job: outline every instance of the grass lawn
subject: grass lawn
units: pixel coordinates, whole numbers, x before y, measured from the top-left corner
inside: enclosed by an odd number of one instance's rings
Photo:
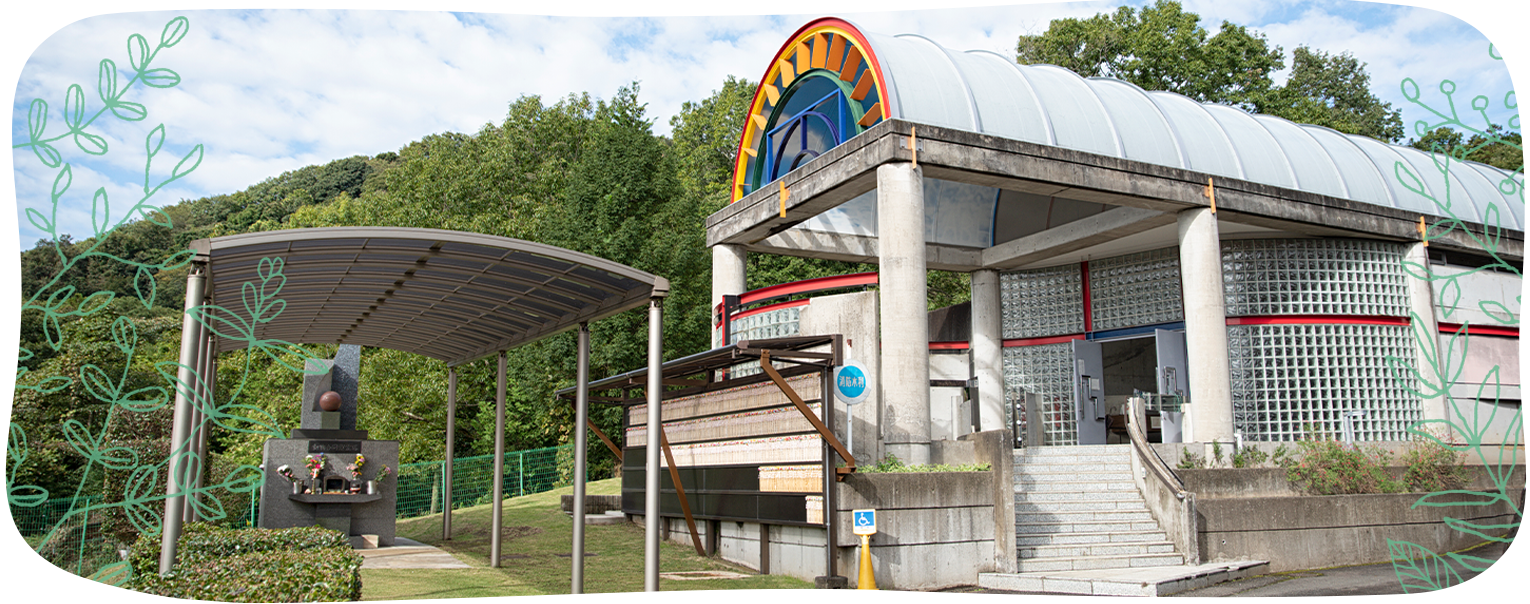
[[[560,594],[570,593],[572,519],[559,510],[559,496],[572,493],[572,486],[547,492],[504,500],[500,569],[489,568],[491,508],[487,505],[456,510],[453,515],[453,540],[442,541],[440,514],[398,521],[396,534],[441,548],[474,568],[466,569],[362,569],[363,600],[409,599]],[[639,592],[643,590],[643,527],[630,524],[586,526],[585,593]],[[752,571],[719,560],[697,556],[693,548],[666,543],[661,544],[661,572],[721,570],[750,574],[747,578],[679,581],[661,579],[661,590],[790,589],[812,588],[812,583],[788,577],[752,575]],[[620,494],[618,478],[587,483],[588,494]]]

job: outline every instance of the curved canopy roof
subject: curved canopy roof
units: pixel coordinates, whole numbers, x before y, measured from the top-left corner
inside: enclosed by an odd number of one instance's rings
[[[190,244],[199,262],[207,263],[208,294],[223,316],[239,317],[221,328],[214,347],[220,352],[245,348],[250,342],[229,337],[241,320],[252,326],[251,338],[303,344],[351,344],[393,349],[422,355],[458,365],[648,303],[649,298],[668,294],[668,280],[604,259],[548,245],[495,236],[434,229],[339,227],[262,232],[199,240]],[[270,320],[255,320],[251,310],[261,306],[257,296],[273,294]]]
[[[1434,202],[1404,186],[1395,167],[1399,161],[1421,178],[1424,191],[1467,222],[1490,223],[1495,212],[1503,227],[1523,232],[1525,223],[1519,178],[1508,172],[1476,162],[1452,163],[1448,189],[1430,153],[1265,115],[1253,115],[1229,106],[1199,103],[1176,93],[1145,90],[1114,78],[1087,78],[1053,65],[1018,65],[1012,58],[986,51],[953,51],[917,34],[890,36],[865,32],[844,21],[827,17],[804,25],[773,61],[765,83],[780,82],[775,73],[790,66],[790,57],[818,59],[817,45],[831,45],[841,36],[857,46],[865,66],[853,72],[876,77],[866,78],[866,101],[877,100],[877,119],[899,119],[1189,170],[1437,216],[1446,214]],[[754,144],[769,115],[757,115],[756,123],[745,127],[743,148]],[[765,111],[773,101],[757,93],[756,111]],[[835,71],[831,50],[826,70]]]

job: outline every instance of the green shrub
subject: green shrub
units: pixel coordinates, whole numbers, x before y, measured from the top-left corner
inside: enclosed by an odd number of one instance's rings
[[[360,556],[351,549],[347,535],[317,526],[286,529],[233,529],[193,522],[184,528],[177,550],[177,563],[172,574],[162,577],[157,574],[160,551],[159,536],[142,536],[130,551],[129,560],[134,576],[130,588],[148,593],[170,597],[221,601],[250,602],[345,601],[360,599]]]
[[[947,464],[923,464],[910,466],[905,464],[894,455],[889,454],[871,466],[864,466],[857,469],[859,473],[873,474],[878,473],[914,473],[937,472],[965,472],[988,471],[992,468],[990,464],[984,463],[965,464],[954,466]]]
[[[1280,443],[1272,454],[1270,461],[1280,468],[1289,468],[1296,463],[1296,459],[1292,455],[1291,449],[1284,443]]]
[[[1182,455],[1177,467],[1181,469],[1202,469],[1206,467],[1205,460],[1199,455],[1190,451],[1186,448],[1182,448]]]
[[[1246,446],[1233,454],[1232,459],[1233,467],[1238,468],[1256,467],[1262,464],[1269,459],[1269,455],[1259,448],[1251,446]]]
[[[1388,493],[1402,492],[1405,487],[1402,482],[1392,479],[1386,468],[1391,455],[1381,448],[1361,448],[1357,446],[1347,446],[1331,439],[1319,438],[1297,441],[1302,458],[1287,468],[1287,479],[1295,486],[1315,495]]]
[[[1470,479],[1471,472],[1464,467],[1464,456],[1432,440],[1415,440],[1410,447],[1403,455],[1403,461],[1406,466],[1403,479],[1410,492],[1429,492],[1459,489]]]

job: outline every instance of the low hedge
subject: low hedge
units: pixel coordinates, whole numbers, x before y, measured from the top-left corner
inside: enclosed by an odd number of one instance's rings
[[[163,577],[158,575],[159,538],[140,538],[128,557],[135,577],[129,587],[147,593],[177,598],[238,602],[358,601],[361,593],[360,569],[362,558],[351,549],[348,537],[337,531],[315,527],[284,529],[228,529],[194,522],[184,529],[177,551],[177,563],[173,572]]]

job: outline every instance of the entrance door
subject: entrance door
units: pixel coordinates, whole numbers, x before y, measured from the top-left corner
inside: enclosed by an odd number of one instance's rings
[[[1075,411],[1078,445],[1105,444],[1107,433],[1106,410],[1104,401],[1102,349],[1100,343],[1073,339]]]
[[[1188,364],[1184,331],[1155,330],[1157,358],[1157,392],[1166,395],[1187,395],[1189,390],[1188,376],[1186,370]],[[1176,411],[1162,411],[1160,415],[1162,442],[1169,443],[1182,442],[1183,428],[1183,408]]]

